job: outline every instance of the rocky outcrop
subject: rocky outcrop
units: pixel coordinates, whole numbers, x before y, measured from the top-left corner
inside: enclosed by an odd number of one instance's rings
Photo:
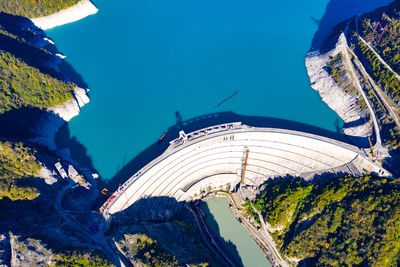
[[[77,21],[98,12],[98,10],[90,0],[84,0],[79,2],[75,5],[69,8],[48,16],[37,18],[31,19],[34,24],[39,28],[45,30],[56,27],[62,25]]]
[[[340,52],[335,48],[325,54],[321,54],[317,51],[310,52],[305,59],[305,63],[309,77],[310,77],[311,87],[317,91],[321,97],[323,101],[341,117],[345,123],[345,127],[343,129],[344,133],[358,146],[365,146],[368,138],[372,133],[372,125],[364,118],[368,117],[368,112],[366,109],[362,110],[358,105],[357,107],[358,93],[352,96],[347,93],[344,89],[340,87],[330,75],[327,70],[327,64],[332,56],[333,56]]]
[[[47,146],[51,150],[56,150],[55,137],[58,130],[65,122],[69,121],[80,113],[80,109],[86,104],[90,101],[90,100],[87,94],[87,90],[77,87],[75,87],[73,94],[74,98],[66,102],[61,105],[50,108],[47,113],[43,114],[42,118],[38,121],[36,129],[34,130],[35,136],[30,141]]]
[[[50,108],[49,111],[50,111],[57,115],[61,118],[66,121],[70,121],[71,119],[79,114],[80,110],[85,104],[89,103],[90,100],[87,94],[86,90],[78,87],[75,87],[73,95],[74,95],[74,99],[66,102],[61,105]]]
[[[53,252],[45,247],[45,245],[41,241],[29,238],[25,239],[21,239],[17,236],[10,233],[10,239],[11,247],[12,251],[11,266],[50,266],[55,264],[54,259]]]

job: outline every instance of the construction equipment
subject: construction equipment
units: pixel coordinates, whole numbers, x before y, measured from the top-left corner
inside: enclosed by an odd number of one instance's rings
[[[387,47],[387,46],[390,42],[393,36],[396,35],[397,35],[396,29],[393,29],[389,37],[388,41],[387,41],[385,46]]]
[[[371,154],[374,161],[376,160],[376,156],[374,148],[371,141],[370,137],[368,137],[369,142],[371,150]]]
[[[380,23],[381,22],[377,22],[375,25],[374,29],[370,37],[369,42],[370,42],[374,39],[374,35],[376,31],[378,26],[380,26],[382,30],[382,27]]]
[[[400,41],[400,37],[399,37],[395,44],[396,47],[398,45]]]
[[[383,36],[388,30],[388,25],[386,25],[383,29],[382,33],[381,34],[377,43],[378,44],[380,44],[381,40]]]
[[[249,149],[246,149],[243,162],[242,166],[243,164],[241,179],[241,185],[245,184],[244,183],[244,181],[246,170],[248,163]]]
[[[111,194],[108,189],[104,188],[101,192],[103,195],[110,196]]]

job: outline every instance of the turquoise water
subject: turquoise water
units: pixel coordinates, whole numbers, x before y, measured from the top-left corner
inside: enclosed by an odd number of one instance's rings
[[[226,242],[231,241],[236,247],[237,252],[241,259],[243,266],[253,267],[262,266],[271,266],[262,251],[239,222],[235,219],[230,210],[228,205],[229,203],[226,198],[217,197],[206,201],[205,203],[202,203],[203,207],[202,207],[207,216],[206,221],[211,227],[213,231],[220,234],[220,235]],[[214,225],[216,221],[219,226]]]
[[[163,132],[176,123],[176,111],[184,120],[213,112],[230,111],[243,115],[282,118],[306,123],[333,131],[338,120],[338,116],[322,102],[317,93],[311,89],[304,65],[304,59],[318,26],[315,21],[323,17],[328,0],[310,0],[306,1],[288,0],[283,4],[278,1],[255,0],[251,1],[227,0],[174,0],[170,1],[94,0],[100,12],[83,20],[47,31],[48,35],[56,42],[58,49],[67,55],[67,60],[82,77],[90,89],[91,103],[84,107],[80,115],[69,122],[70,134],[87,149],[87,153],[93,161],[93,165],[104,179],[109,180],[129,161],[157,140]],[[241,91],[218,108],[213,107],[232,94],[237,90]]]

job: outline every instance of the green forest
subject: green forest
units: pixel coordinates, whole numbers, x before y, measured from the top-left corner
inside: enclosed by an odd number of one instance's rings
[[[115,265],[110,264],[103,256],[97,255],[93,253],[85,253],[81,251],[77,252],[75,250],[75,252],[68,254],[56,254],[55,257],[56,266],[63,266],[86,267],[90,267],[94,266],[99,267],[110,267]]]
[[[30,18],[35,18],[50,15],[59,11],[70,7],[78,3],[80,0],[0,0],[0,12],[4,12],[10,14],[22,16]]]
[[[13,109],[17,109],[25,107],[31,107],[46,108],[61,104],[70,99],[72,99],[72,92],[74,88],[74,84],[66,83],[43,73],[37,69],[28,65],[18,58],[7,52],[0,50],[0,114]]]
[[[23,185],[25,178],[35,177],[39,177],[39,173],[41,166],[34,156],[35,152],[33,149],[24,146],[21,142],[17,143],[5,142],[0,142],[0,199],[7,197],[12,200],[23,200],[25,199],[30,200],[36,198],[39,194],[38,190],[34,187]]]
[[[395,1],[386,8],[378,10],[374,12],[368,13],[359,19],[359,33],[361,37],[372,45],[374,49],[395,72],[400,73],[400,38],[399,34],[400,26],[398,19],[400,15],[400,1]],[[377,56],[362,42],[358,36],[354,37],[352,43],[362,54],[364,59],[367,61],[370,72],[381,88],[385,90],[393,98],[400,100],[400,83],[394,73],[385,67],[379,60]]]
[[[376,12],[368,13],[360,19],[359,25],[361,37],[372,44],[374,48],[379,54],[396,72],[400,72],[400,45],[399,38],[400,22],[397,20],[400,15],[400,1],[395,1],[383,10],[379,10]],[[376,31],[372,31],[376,28]],[[378,21],[380,25],[377,24]],[[374,35],[371,34],[374,32]]]
[[[374,79],[380,86],[383,89],[393,98],[400,100],[400,83],[395,74],[383,65],[375,54],[360,40],[355,44],[363,55],[368,64],[368,66]]]
[[[133,251],[129,252],[136,258],[145,265],[158,267],[165,266],[181,266],[175,257],[169,253],[159,245],[157,240],[154,240],[147,236],[143,234],[137,234],[136,247]],[[129,249],[133,249],[132,247]]]
[[[283,254],[302,260],[309,264],[319,266],[369,265],[382,266],[397,266],[400,262],[400,179],[389,180],[371,175],[367,175],[360,177],[352,177],[348,176],[336,179],[330,179],[315,184],[302,181],[287,180],[274,183],[267,183],[264,191],[252,203],[256,209],[261,212],[266,222],[270,224],[273,236]],[[246,206],[248,211],[254,214],[249,201]]]

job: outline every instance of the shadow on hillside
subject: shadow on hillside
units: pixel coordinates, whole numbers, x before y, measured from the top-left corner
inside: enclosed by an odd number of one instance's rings
[[[397,149],[389,150],[389,153],[390,157],[385,158],[382,164],[384,168],[385,168],[391,171],[394,177],[400,177],[400,167],[399,169],[400,163],[400,147],[395,148]]]
[[[50,185],[45,183],[43,179],[33,178],[27,178],[16,182],[29,186],[35,186],[41,193],[38,197],[33,200],[22,200],[12,201],[7,198],[0,199],[0,211],[1,215],[0,226],[0,233],[7,233],[10,231],[14,234],[33,238],[41,236],[48,236],[50,232],[55,231],[62,225],[63,221],[62,217],[56,212],[54,205],[57,193],[60,190],[62,183],[57,183]],[[51,238],[57,239],[57,235]]]
[[[28,19],[24,17],[12,15],[2,12],[0,12],[0,24],[11,36],[0,34],[0,49],[11,53],[15,56],[21,59],[29,65],[38,69],[43,73],[47,74],[53,77],[67,82],[71,81],[80,87],[84,88],[88,88],[88,86],[83,79],[72,67],[69,63],[54,55],[60,53],[54,44],[46,41],[42,38],[46,38],[45,32],[38,28]]]
[[[319,21],[319,27],[313,39],[312,44],[310,51],[317,50],[321,47],[323,40],[327,38],[330,34],[333,28],[339,23],[350,18],[355,15],[360,13],[364,13],[386,5],[392,2],[392,0],[383,0],[379,1],[373,0],[355,0],[351,1],[347,0],[331,0],[328,4],[324,15]]]
[[[75,136],[71,136],[69,126],[66,122],[58,131],[55,137],[58,150],[59,149],[69,149],[71,158],[76,161],[81,165],[89,167],[92,171],[96,172],[96,169],[94,167],[92,159],[87,153],[87,149],[83,144],[79,142]]]
[[[155,142],[122,167],[118,173],[111,179],[108,186],[110,190],[114,191],[118,186],[118,185],[123,183],[131,176],[155,158],[163,153],[169,147],[169,142],[179,136],[179,131],[183,130],[187,133],[207,127],[224,123],[235,122],[241,122],[247,125],[257,127],[261,127],[280,128],[284,129],[295,130],[318,135],[338,140],[343,142],[350,143],[343,134],[333,132],[317,127],[293,121],[286,120],[267,117],[247,116],[239,115],[229,111],[230,112],[222,112],[205,115],[184,121],[177,119],[177,124],[168,128],[165,139],[159,144],[156,139]]]
[[[183,212],[186,213],[186,223],[189,217],[190,218],[190,222],[195,228],[197,233],[199,230],[196,221],[203,225],[206,223],[207,227],[210,231],[204,235],[209,242],[211,238],[215,240],[219,248],[221,248],[235,264],[235,266],[243,266],[240,256],[236,247],[230,240],[225,240],[220,234],[220,228],[214,217],[206,205],[199,206],[200,202],[188,204],[185,202],[179,202],[174,198],[163,196],[158,197],[143,198],[137,201],[126,209],[112,215],[112,221],[109,232],[116,232],[123,226],[134,224],[144,224],[149,225],[161,224],[165,222],[171,221],[179,214]],[[173,235],[171,232],[169,238],[170,242],[178,241],[180,238]],[[195,215],[188,210],[191,209],[197,214]],[[187,262],[187,264],[194,264],[197,262]],[[218,253],[216,249],[212,250]],[[173,244],[178,246],[181,244]]]
[[[13,140],[18,140],[32,138],[34,134],[34,129],[36,124],[39,120],[46,112],[37,108],[20,108],[20,109],[8,111],[0,115],[0,138],[5,138]]]

